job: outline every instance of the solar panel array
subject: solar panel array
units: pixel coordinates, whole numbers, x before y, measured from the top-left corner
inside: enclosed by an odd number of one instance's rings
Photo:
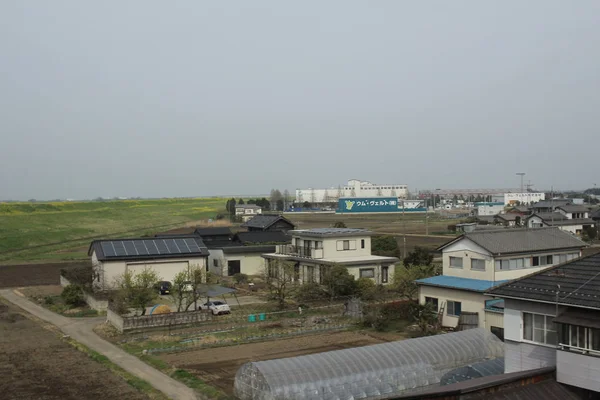
[[[142,256],[172,255],[198,253],[203,252],[196,238],[155,238],[153,239],[119,240],[107,241],[101,242],[101,247],[105,257]]]

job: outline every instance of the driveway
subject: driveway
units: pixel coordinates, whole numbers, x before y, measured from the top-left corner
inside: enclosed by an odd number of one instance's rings
[[[148,365],[140,360],[101,338],[93,332],[93,327],[104,321],[104,317],[94,318],[68,318],[54,313],[32,302],[23,296],[10,289],[0,290],[0,296],[38,318],[56,326],[65,334],[88,347],[104,355],[123,369],[147,382],[170,398],[176,400],[196,400],[200,398],[192,389]]]

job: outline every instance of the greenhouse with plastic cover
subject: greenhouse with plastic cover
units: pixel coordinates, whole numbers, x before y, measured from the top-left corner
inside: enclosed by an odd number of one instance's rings
[[[445,374],[460,367],[465,367],[481,361],[496,359],[504,356],[504,344],[493,334],[482,328],[349,349],[340,350],[297,357],[246,363],[237,372],[234,385],[235,396],[243,400],[317,399],[334,400],[367,399],[381,399],[400,394],[406,394],[439,385]]]

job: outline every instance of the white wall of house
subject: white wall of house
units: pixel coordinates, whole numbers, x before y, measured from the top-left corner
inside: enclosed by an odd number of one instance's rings
[[[119,261],[99,261],[94,251],[92,255],[92,263],[96,272],[98,273],[97,278],[95,283],[102,289],[109,289],[115,286],[117,280],[124,272],[129,271],[138,272],[148,268],[153,269],[159,276],[163,280],[169,281],[173,282],[175,275],[181,271],[185,270],[190,266],[198,266],[204,269],[206,268],[206,258],[202,257],[183,259],[179,258],[173,259],[142,260],[138,261],[133,260]]]
[[[438,299],[438,312],[444,302],[444,308],[445,308],[442,322],[443,326],[456,327],[458,323],[459,317],[448,314],[448,301],[456,301],[461,303],[461,312],[475,312],[479,314],[479,327],[486,327],[484,308],[485,310],[485,300],[491,299],[481,293],[447,288],[419,285],[419,303],[424,304],[427,297]]]
[[[493,257],[489,252],[468,239],[463,239],[444,249],[443,254],[443,275],[482,280],[497,281],[515,279],[573,259],[581,256],[580,250],[558,251],[534,253]],[[477,264],[478,260],[484,260],[485,270],[477,269],[481,264]],[[551,263],[545,262],[547,256],[551,256]],[[535,265],[533,257],[537,257],[539,265]]]
[[[502,213],[504,210],[504,205],[479,205],[476,209],[476,215],[481,216],[493,216]]]
[[[566,351],[557,351],[557,361],[556,359],[557,369],[556,376],[558,382],[598,392],[600,392],[600,358]]]
[[[333,260],[340,259],[345,259],[353,257],[363,257],[371,255],[371,237],[367,235],[361,236],[330,238],[307,237],[300,234],[292,234],[292,245],[304,248],[310,240],[310,249],[322,249],[322,252],[315,252],[314,258],[325,258]]]
[[[260,253],[234,254],[224,254],[223,249],[210,249],[209,252],[208,264],[210,272],[218,275],[227,276],[228,274],[228,261],[240,261],[240,272],[247,275],[260,275],[264,272],[265,261]]]

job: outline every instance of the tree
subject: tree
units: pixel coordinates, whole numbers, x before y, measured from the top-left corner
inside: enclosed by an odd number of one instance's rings
[[[230,215],[235,215],[236,200],[233,198],[229,200],[228,201],[226,207]]]
[[[346,224],[342,221],[337,221],[331,226],[334,228],[347,228]]]
[[[311,207],[311,206],[310,202],[306,201],[305,201],[302,206],[302,207],[306,209],[310,209]]]
[[[276,302],[279,309],[281,310],[285,308],[286,300],[292,293],[294,289],[295,265],[294,263],[282,260],[268,260],[262,275],[269,291],[269,300]]]
[[[408,253],[408,254],[403,261],[404,265],[408,267],[413,266],[430,266],[433,260],[433,256],[427,249],[422,247],[416,246],[413,251]]]
[[[286,189],[285,188],[283,195],[284,208],[282,209],[286,210],[289,208],[291,200],[289,191]]]
[[[145,315],[146,310],[146,306],[150,305],[157,296],[157,291],[155,290],[155,286],[161,279],[157,273],[153,269],[146,267],[142,271],[135,273],[130,270],[125,271],[122,275],[117,278],[117,286],[122,293],[124,299],[129,307],[137,308],[141,313],[141,315]]]
[[[190,306],[194,305],[194,310],[198,310],[198,300],[200,299],[201,295],[200,285],[206,281],[206,276],[202,267],[198,265],[191,265],[185,270],[181,271],[175,275],[171,291],[171,296],[178,312],[189,310]]]
[[[241,198],[240,198],[237,204],[239,205],[243,205],[245,204],[243,199]],[[235,208],[234,211],[235,213]]]
[[[374,299],[377,293],[378,288],[373,279],[367,278],[359,278],[356,282],[356,294],[360,299],[365,301]]]
[[[84,303],[83,294],[83,290],[81,286],[74,284],[69,284],[62,290],[61,297],[67,305],[74,307],[80,306]]]
[[[426,303],[424,304],[416,304],[412,305],[411,310],[411,316],[414,321],[419,328],[421,333],[425,334],[429,333],[431,326],[436,326],[437,322],[437,315],[433,303]]]
[[[283,199],[279,199],[278,201],[277,199],[277,209],[281,211],[283,211],[285,210],[285,206],[284,201]]]
[[[270,204],[275,205],[276,207],[280,204],[279,202],[283,203],[283,196],[279,190],[277,189],[272,189],[270,195]],[[280,207],[279,210],[283,210],[283,207]]]
[[[453,204],[457,204],[458,200],[458,198],[456,194],[453,196]],[[461,196],[462,198],[462,195]]]
[[[355,294],[357,289],[356,282],[354,276],[350,275],[346,267],[338,264],[335,264],[330,266],[324,266],[325,270],[321,284],[322,284],[331,299],[342,296],[351,296]]]
[[[516,216],[515,219],[515,225],[518,227],[520,227],[522,222],[521,220],[521,216]]]
[[[584,239],[586,239],[590,241],[592,241],[597,238],[597,233],[598,233],[596,228],[592,226],[588,226],[583,229],[584,237]]]
[[[398,243],[395,237],[391,236],[374,236],[371,240],[371,250],[372,254],[382,256],[395,257],[399,257],[399,248]]]
[[[419,279],[430,277],[435,275],[435,268],[431,265],[429,266],[414,266],[410,268],[404,267],[397,267],[394,276],[393,289],[399,293],[403,297],[407,299],[414,299],[418,292],[418,286],[415,281]]]

